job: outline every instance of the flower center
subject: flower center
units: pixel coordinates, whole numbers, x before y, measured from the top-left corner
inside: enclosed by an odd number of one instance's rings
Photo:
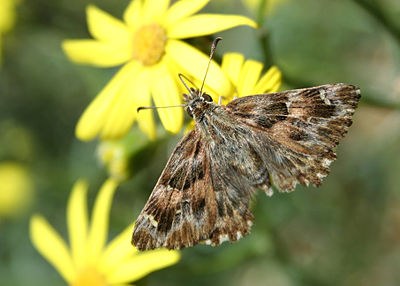
[[[140,27],[135,33],[133,37],[133,58],[139,61],[144,65],[153,65],[160,61],[165,52],[165,45],[167,40],[166,33],[163,27],[156,23],[152,23],[147,25]]]
[[[96,269],[92,267],[88,267],[79,272],[76,278],[72,283],[71,286],[106,286],[108,285],[106,280],[104,276]]]

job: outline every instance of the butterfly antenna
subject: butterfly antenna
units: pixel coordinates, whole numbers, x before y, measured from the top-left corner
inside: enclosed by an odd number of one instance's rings
[[[209,68],[214,52],[219,41],[223,39],[221,37],[217,37],[213,42],[211,48],[210,56],[209,59],[206,70],[201,87],[200,92],[201,95],[204,85],[205,81]]]
[[[137,108],[137,112],[141,111],[139,110],[150,109],[154,109],[167,108],[180,107],[184,107],[185,105],[186,104],[181,104],[179,105],[163,106],[149,106],[139,107]]]
[[[192,90],[189,88],[184,80],[184,79],[192,84],[192,86],[196,87],[197,88],[195,84],[188,78],[184,75],[180,73],[178,75],[180,79],[186,88],[189,92],[190,93],[192,93]]]

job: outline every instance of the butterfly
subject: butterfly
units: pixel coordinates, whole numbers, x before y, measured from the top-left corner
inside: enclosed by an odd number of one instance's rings
[[[328,175],[330,165],[336,158],[335,148],[352,123],[352,117],[360,99],[360,88],[340,83],[274,93],[253,95],[234,99],[225,106],[213,102],[211,96],[200,89],[189,88],[189,94],[184,94],[185,108],[196,124],[194,129],[186,134],[177,145],[170,157],[144,208],[136,221],[131,242],[140,250],[148,250],[158,248],[181,249],[201,243],[217,246],[226,241],[234,242],[249,233],[254,217],[249,208],[251,197],[258,190],[264,191],[269,197],[274,193],[273,184],[280,192],[292,192],[297,184],[320,186],[323,178]]]

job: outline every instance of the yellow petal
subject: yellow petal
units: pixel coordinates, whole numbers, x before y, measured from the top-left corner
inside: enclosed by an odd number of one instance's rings
[[[127,27],[123,22],[100,9],[93,5],[89,5],[86,10],[87,14],[88,27],[89,31],[93,37],[99,40],[110,42],[116,44],[118,43],[123,44],[127,44],[130,40],[130,32]]]
[[[251,60],[247,60],[244,64],[241,71],[239,76],[239,80],[237,83],[237,87],[238,95],[239,97],[246,96],[250,95],[250,94],[253,90],[258,80],[264,65],[259,62]]]
[[[102,139],[119,138],[126,134],[130,129],[136,117],[137,111],[137,104],[136,99],[137,95],[134,93],[134,89],[136,80],[135,78],[139,73],[140,66],[136,64],[132,69],[129,74],[127,74],[125,79],[120,88],[115,95],[118,98],[109,110],[105,120],[103,130],[102,128],[101,135]]]
[[[199,15],[195,15],[187,18],[185,18],[168,28],[168,37],[170,38],[179,39],[195,37],[212,34],[221,31],[242,25],[247,25],[251,27],[256,28],[257,26],[255,22],[247,17],[235,15],[207,14],[203,14]]]
[[[191,120],[185,127],[184,133],[186,134],[187,133],[194,129],[196,124],[194,120]]]
[[[138,107],[145,106],[152,106],[151,95],[151,88],[152,82],[147,71],[142,71],[138,76],[132,89],[133,94],[135,94],[135,99],[136,105],[135,110],[139,127],[144,133],[148,135],[150,139],[155,139],[156,135],[156,131],[154,119],[154,115],[153,110],[143,110],[139,112],[136,111]]]
[[[267,93],[271,93],[276,92],[278,91],[281,84],[282,76],[280,71],[276,66],[272,66],[261,78],[254,88],[253,90],[253,94]]]
[[[130,243],[133,229],[135,223],[132,223],[122,232],[110,242],[103,253],[101,258],[99,267],[104,271],[102,272],[108,272],[112,271],[122,263],[125,259],[130,257],[138,253],[138,250]]]
[[[204,7],[210,0],[186,0],[184,1],[178,1],[173,4],[167,12],[166,17],[166,21],[167,25],[171,25],[185,17],[191,16],[192,15]]]
[[[170,55],[166,54],[165,55],[163,58],[163,60],[166,64],[169,71],[169,72],[174,80],[176,80],[178,89],[181,96],[181,98],[183,98],[182,95],[184,92],[188,92],[187,90],[179,78],[179,74],[185,73],[185,70],[181,68],[181,66],[175,62],[173,58]]]
[[[76,275],[76,270],[74,267],[70,254],[69,254],[67,246],[64,241],[59,235],[51,226],[46,219],[39,215],[33,215],[30,221],[30,236],[33,244],[40,254],[53,265],[53,266],[61,275],[67,282],[71,282]]]
[[[281,83],[281,81],[277,81],[273,86],[272,85],[268,92],[272,93],[277,92],[278,92],[281,86],[282,81]]]
[[[82,64],[88,64],[101,67],[109,67],[116,66],[122,64],[127,61],[131,58],[131,50],[128,46],[113,44],[115,43],[107,43],[94,40],[65,40],[62,44],[63,50],[70,59],[74,62]]]
[[[160,20],[167,10],[170,1],[168,0],[147,0],[144,2],[143,17],[144,17],[143,21],[146,23],[156,20]]]
[[[88,225],[87,204],[86,197],[88,185],[85,181],[79,180],[74,186],[71,194],[69,200],[67,207],[67,221],[72,258],[75,264],[78,268],[85,263],[86,251],[86,242]]]
[[[239,77],[242,67],[244,61],[244,57],[242,54],[236,53],[226,53],[228,54],[224,54],[222,61],[221,67],[224,72],[228,75],[232,83],[237,84],[239,81]]]
[[[16,16],[16,7],[15,7],[18,3],[20,1],[12,0],[2,0],[0,6],[0,34],[7,32],[12,29],[15,24]]]
[[[140,0],[132,0],[124,12],[123,17],[124,20],[130,28],[132,28],[136,27],[141,23],[142,19],[142,1]]]
[[[108,274],[108,280],[110,284],[117,283],[122,283],[130,281],[134,281],[139,279],[154,271],[167,267],[178,262],[180,258],[180,255],[178,251],[172,251],[164,249],[160,249],[158,250],[148,251],[134,256],[119,265],[119,267],[116,267],[114,272]]]
[[[177,83],[172,77],[165,64],[161,64],[159,68],[155,69],[154,78],[154,82],[152,86],[152,95],[156,106],[160,106],[177,105],[181,104],[181,96],[177,87]],[[177,107],[172,108],[163,108],[157,109],[160,119],[166,130],[173,133],[178,133],[181,129],[183,121],[183,108]]]
[[[78,123],[76,129],[76,136],[80,139],[85,141],[92,139],[100,133],[112,109],[118,101],[121,95],[120,92],[121,88],[128,78],[128,77],[133,76],[137,65],[135,62],[130,62],[121,69],[106,86],[85,110]]]
[[[180,66],[186,76],[192,76],[201,82],[204,77],[206,68],[208,63],[209,57],[204,54],[195,48],[181,41],[175,40],[169,40],[166,49],[168,55],[172,58],[174,62]],[[224,74],[219,66],[212,60],[205,83],[218,94],[222,96],[228,96],[232,91],[232,86],[228,78]]]
[[[109,215],[111,207],[113,196],[117,186],[117,181],[112,179],[108,179],[103,185],[100,190],[95,202],[92,215],[92,220],[88,238],[87,246],[89,255],[88,258],[90,262],[94,263],[98,262],[98,260],[105,244],[107,239],[108,229]]]

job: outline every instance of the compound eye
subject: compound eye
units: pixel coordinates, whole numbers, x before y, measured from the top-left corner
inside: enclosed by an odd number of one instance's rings
[[[204,93],[202,96],[203,99],[207,102],[212,102],[213,101],[211,96],[208,94]]]
[[[193,118],[193,114],[191,109],[188,105],[186,108],[186,110],[187,112],[190,117]]]

